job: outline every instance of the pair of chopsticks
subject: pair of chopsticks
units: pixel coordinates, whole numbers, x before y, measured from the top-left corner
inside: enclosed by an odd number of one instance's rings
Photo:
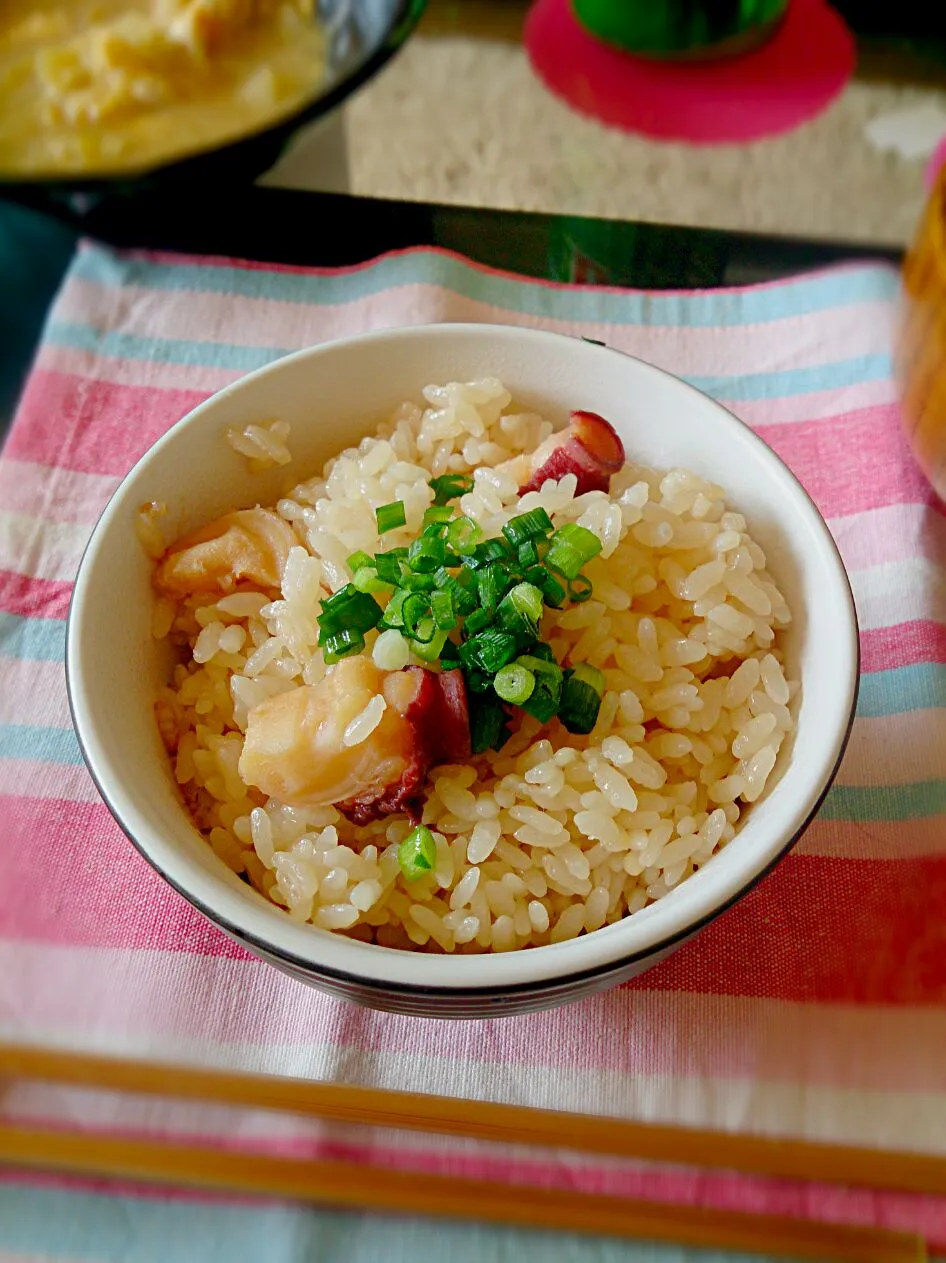
[[[352,1163],[314,1162],[110,1136],[0,1125],[0,1163],[326,1203],[336,1207],[479,1220],[518,1226],[657,1240],[705,1248],[751,1251],[772,1256],[872,1263],[914,1263],[927,1257],[921,1239],[907,1233],[658,1203],[367,1167]],[[132,1061],[18,1045],[0,1046],[0,1076],[300,1114],[352,1125],[381,1127],[710,1168],[726,1168],[747,1174],[946,1195],[946,1158],[641,1123],[597,1116],[141,1061]]]

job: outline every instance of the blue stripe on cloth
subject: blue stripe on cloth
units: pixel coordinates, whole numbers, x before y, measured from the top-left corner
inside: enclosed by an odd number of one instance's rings
[[[833,786],[819,812],[819,818],[860,822],[881,821],[901,821],[934,816],[946,812],[946,779],[894,785],[860,786]]]
[[[46,330],[47,343],[107,356],[135,360],[217,368],[245,372],[265,366],[290,353],[294,348],[271,347],[147,337],[114,331],[102,331],[84,323],[50,320]],[[890,355],[870,355],[803,368],[732,376],[684,376],[692,385],[719,398],[734,401],[760,400],[852,386],[867,381],[888,380],[893,372]]]
[[[83,761],[73,729],[50,728],[28,725],[0,724],[0,758],[18,759],[79,766]]]
[[[474,1223],[439,1222],[318,1210],[302,1206],[198,1200],[155,1192],[141,1198],[19,1183],[0,1187],[0,1252],[51,1263],[261,1263],[400,1263],[511,1263],[650,1263],[769,1263],[763,1256],[688,1249],[568,1234],[510,1229]]]
[[[709,327],[762,323],[867,302],[891,302],[899,292],[899,277],[893,266],[868,264],[769,286],[732,291],[685,293],[659,293],[553,286],[529,279],[486,271],[460,258],[425,249],[381,258],[359,269],[314,275],[209,264],[204,265],[117,258],[106,250],[88,247],[76,258],[71,276],[109,286],[139,286],[166,291],[211,292],[300,303],[347,304],[399,285],[430,284],[448,288],[468,298],[529,315],[565,320],[631,325]]]
[[[61,620],[28,618],[0,611],[0,657],[13,657],[29,660],[62,661],[64,657],[66,623]]]
[[[933,663],[920,663],[910,666],[863,674],[861,678],[857,709],[858,716],[869,718],[946,706],[946,665]]]

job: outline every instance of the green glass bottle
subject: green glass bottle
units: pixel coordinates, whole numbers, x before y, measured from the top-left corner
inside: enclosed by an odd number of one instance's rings
[[[573,9],[580,23],[593,35],[634,55],[663,59],[707,58],[734,55],[760,45],[774,32],[786,12],[789,0],[572,0]]]

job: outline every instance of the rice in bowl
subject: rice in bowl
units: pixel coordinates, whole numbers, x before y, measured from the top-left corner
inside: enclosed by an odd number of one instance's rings
[[[574,472],[520,495],[533,467],[532,453],[554,442],[550,422],[515,410],[501,383],[489,380],[425,389],[426,408],[405,402],[377,432],[329,462],[321,475],[297,486],[276,505],[286,564],[267,569],[266,547],[259,552],[262,582],[239,581],[225,592],[162,592],[155,605],[154,633],[173,640],[182,658],[155,708],[177,782],[196,824],[221,860],[294,918],[387,947],[465,953],[539,946],[596,930],[664,897],[728,842],[777,769],[779,752],[794,727],[795,682],[786,679],[779,636],[791,616],[741,515],[726,508],[723,490],[682,469],[659,473],[627,462],[602,490],[581,492]],[[351,582],[351,555],[405,546],[415,539],[434,497],[431,478],[472,473],[472,486],[458,505],[491,538],[514,518],[543,507],[556,528],[574,522],[597,536],[601,550],[583,569],[592,586],[590,599],[543,612],[540,635],[558,663],[586,663],[603,673],[604,690],[593,729],[586,736],[516,711],[511,736],[501,749],[430,770],[422,816],[436,848],[430,872],[407,880],[398,852],[414,823],[403,812],[356,824],[334,805],[294,806],[247,783],[239,772],[250,714],[270,699],[322,682],[330,670],[318,645],[322,601]],[[383,675],[426,663],[389,632],[368,631],[363,654]],[[371,742],[386,710],[380,691],[344,726],[343,741],[355,748]],[[160,506],[148,506],[139,533],[160,568],[173,553],[160,536]],[[405,523],[379,538],[376,508],[402,501]]]

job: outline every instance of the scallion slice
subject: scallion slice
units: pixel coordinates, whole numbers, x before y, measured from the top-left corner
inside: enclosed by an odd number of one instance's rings
[[[502,700],[521,707],[535,689],[535,677],[533,673],[519,663],[511,663],[499,670],[493,680],[493,689]]]
[[[511,518],[502,528],[503,533],[512,546],[516,547],[527,541],[545,537],[553,531],[553,524],[545,508],[537,507],[524,514]]]
[[[444,526],[450,522],[453,517],[453,509],[448,506],[442,506],[434,505],[425,510],[422,521],[422,527],[427,528],[434,526]]]
[[[438,589],[431,593],[430,602],[431,613],[438,628],[450,631],[456,626],[457,620],[456,605],[452,591],[448,589]]]
[[[555,531],[551,539],[545,558],[545,564],[561,573],[568,579],[574,579],[584,565],[599,553],[602,547],[600,539],[591,531],[574,523],[569,523]]]
[[[524,655],[516,659],[516,665],[524,668],[534,675],[535,687],[521,705],[522,709],[542,722],[548,722],[559,710],[563,687],[564,672],[558,664],[533,655]]]
[[[467,559],[466,564],[473,568],[478,568],[489,564],[494,561],[507,559],[510,555],[509,547],[504,538],[494,537],[485,540],[476,545],[471,556]]]
[[[378,533],[383,534],[406,524],[406,512],[403,500],[393,502],[376,508],[376,517]]]
[[[346,565],[353,576],[357,571],[366,567],[372,567],[375,565],[374,558],[369,554],[361,550],[359,550],[350,555],[347,560]]]
[[[364,636],[358,631],[349,629],[340,631],[327,637],[323,646],[323,654],[326,665],[332,665],[345,657],[362,652],[365,646]]]
[[[539,564],[540,560],[539,551],[535,541],[530,539],[525,541],[518,546],[517,551],[517,555],[518,563],[524,570]]]
[[[498,629],[490,628],[466,641],[460,648],[460,656],[465,666],[477,668],[489,674],[494,674],[513,659],[517,650],[517,639],[510,633]]]
[[[455,474],[448,474],[431,479],[428,484],[434,492],[434,506],[444,506],[451,500],[468,493],[474,486],[473,478],[467,475]]]
[[[497,610],[497,617],[501,624],[508,629],[517,633],[528,632],[534,637],[543,612],[543,595],[541,589],[530,583],[524,582],[516,585],[504,596]]]
[[[399,865],[404,878],[410,883],[432,872],[436,862],[436,843],[430,829],[423,825],[418,825],[404,838],[397,851]]]
[[[402,629],[404,625],[403,608],[404,604],[411,595],[410,591],[400,587],[393,594],[383,613],[383,627]]]
[[[446,549],[443,539],[430,535],[422,535],[413,541],[408,549],[408,564],[415,571],[422,574],[431,574],[444,564]]]
[[[581,603],[589,599],[592,594],[593,588],[591,580],[583,574],[579,573],[576,577],[568,582],[568,591],[569,599],[575,603]]]
[[[568,731],[577,734],[586,734],[592,731],[597,721],[605,680],[602,671],[585,663],[580,663],[566,673],[559,710],[559,718]]]
[[[477,570],[477,583],[480,605],[486,610],[492,612],[496,609],[510,585],[510,577],[504,566],[498,562],[493,562]]]
[[[448,524],[446,534],[446,541],[450,550],[461,556],[469,555],[474,550],[476,545],[482,538],[483,532],[479,526],[472,518],[464,516],[453,520]]]
[[[371,594],[381,594],[390,593],[391,585],[379,578],[375,567],[371,565],[359,568],[354,574],[353,583],[356,589],[360,592]]]
[[[430,617],[430,606],[429,601],[425,594],[417,593],[410,593],[401,608],[403,623],[404,634],[411,639],[426,643],[432,640],[435,630],[433,621]]]
[[[494,616],[493,611],[480,608],[475,608],[466,618],[463,627],[463,632],[466,637],[473,636],[487,628],[490,624]]]
[[[349,583],[322,603],[321,611],[318,617],[320,632],[328,635],[347,630],[353,630],[363,634],[377,625],[382,616],[381,608],[372,596],[358,590],[353,583]]]
[[[507,717],[502,705],[494,695],[473,693],[469,698],[471,745],[473,754],[480,754],[490,749],[499,750],[505,743],[509,736]]]
[[[565,602],[567,595],[566,587],[547,569],[541,565],[528,568],[524,574],[525,580],[533,584],[541,590],[545,604],[553,608],[560,608]]]
[[[417,633],[411,641],[410,646],[412,653],[423,660],[429,662],[436,662],[440,657],[448,636],[448,631],[436,628],[434,621],[429,615],[419,622]]]
[[[380,579],[386,582],[397,585],[401,583],[402,571],[401,559],[407,557],[407,548],[403,549],[395,549],[388,552],[375,554],[373,561]]]

